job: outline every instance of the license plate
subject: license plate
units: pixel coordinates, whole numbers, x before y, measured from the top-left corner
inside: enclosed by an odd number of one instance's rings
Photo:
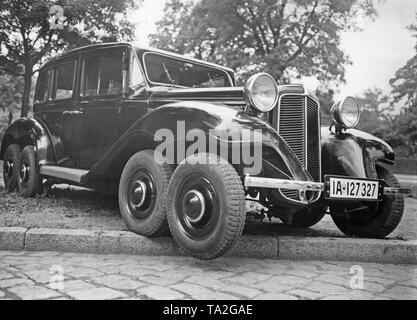
[[[383,191],[383,187],[380,181],[376,180],[357,179],[329,176],[325,176],[325,192],[326,198],[339,200],[343,199],[350,200],[361,200],[376,201],[382,198]]]

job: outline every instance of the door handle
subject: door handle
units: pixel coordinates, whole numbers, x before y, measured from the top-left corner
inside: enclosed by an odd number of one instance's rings
[[[65,115],[80,115],[84,114],[83,110],[73,110],[71,111],[63,111],[62,114]]]

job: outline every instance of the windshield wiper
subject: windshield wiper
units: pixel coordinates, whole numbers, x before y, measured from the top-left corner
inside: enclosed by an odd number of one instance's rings
[[[162,63],[164,71],[167,76],[168,80],[171,82],[172,86],[176,86],[176,84],[174,80],[170,74],[164,63]]]
[[[215,85],[213,79],[210,74],[210,72],[207,72],[208,77],[209,79],[210,87],[214,87]]]

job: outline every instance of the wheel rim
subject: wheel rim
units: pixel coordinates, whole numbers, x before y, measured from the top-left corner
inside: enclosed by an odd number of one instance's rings
[[[7,180],[10,180],[12,178],[13,174],[14,164],[12,159],[7,159],[4,163],[3,167],[4,173],[5,176]]]
[[[182,210],[184,214],[184,218],[190,223],[195,224],[199,222],[204,218],[205,208],[205,199],[203,195],[200,191],[194,189],[189,191],[188,191],[186,195],[184,196],[182,206]]]
[[[194,240],[203,240],[212,234],[218,224],[220,211],[219,200],[217,192],[209,178],[202,176],[199,174],[192,174],[184,179],[179,186],[177,195],[175,201],[175,207],[176,213],[175,218],[182,232],[190,238]]]
[[[23,187],[26,187],[29,181],[30,171],[30,166],[27,160],[25,159],[24,159],[20,167],[19,177],[20,183]]]
[[[143,220],[147,218],[152,212],[155,206],[156,202],[156,195],[157,197],[155,181],[151,173],[146,169],[139,169],[134,173],[129,181],[128,188],[127,196],[129,211],[134,218],[138,220]]]

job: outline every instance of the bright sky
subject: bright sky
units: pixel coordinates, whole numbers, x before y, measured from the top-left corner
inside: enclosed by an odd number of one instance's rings
[[[383,89],[386,93],[390,92],[389,80],[393,77],[396,71],[406,63],[415,53],[414,49],[415,41],[406,27],[414,21],[417,13],[417,0],[388,0],[377,5],[378,15],[375,21],[367,20],[362,23],[364,31],[344,33],[341,40],[341,45],[354,64],[347,67],[346,72],[347,83],[341,87],[339,95],[359,95],[368,88],[377,87]],[[155,24],[163,15],[163,11],[166,0],[145,0],[143,6],[136,12],[132,13],[131,18],[132,22],[137,23],[136,37],[138,43],[148,44],[147,36],[157,30]],[[315,81],[306,81],[310,87],[314,87]]]

